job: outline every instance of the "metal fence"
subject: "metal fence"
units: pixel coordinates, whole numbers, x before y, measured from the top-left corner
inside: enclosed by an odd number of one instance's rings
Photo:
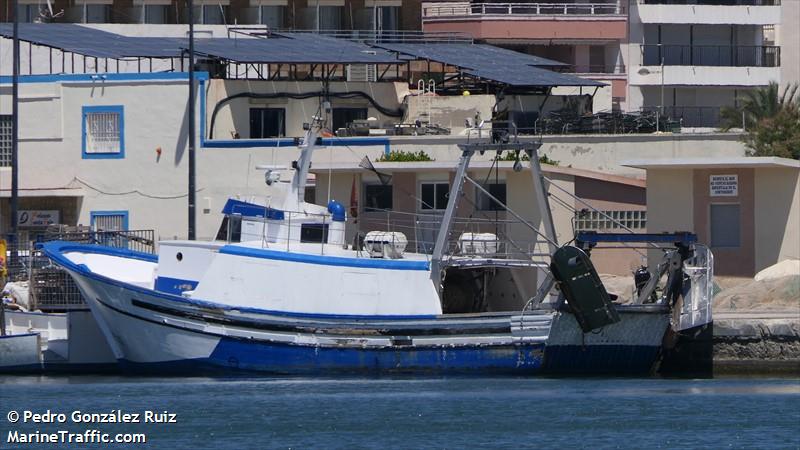
[[[781,0],[639,0],[639,3],[643,4],[662,5],[701,5],[724,6],[777,6],[781,5]]]
[[[526,3],[482,3],[458,2],[424,3],[422,9],[422,19],[430,19],[443,17],[477,15],[544,15],[553,16],[586,15],[621,15],[625,13],[622,2],[586,2],[552,3],[548,2]]]
[[[8,244],[6,257],[8,273],[8,281],[28,281],[31,308],[45,311],[63,311],[87,308],[76,284],[65,270],[53,263],[37,246],[40,242],[59,240],[90,244],[97,244],[155,254],[154,230],[108,231],[93,231],[82,228],[55,227],[49,230],[36,241],[25,240],[17,242],[13,240]]]
[[[679,122],[682,127],[693,128],[720,128],[720,115],[721,107],[705,106],[666,106],[664,107],[644,107],[643,110],[652,114],[659,112],[668,119]]]
[[[655,66],[659,65],[672,66],[707,66],[730,67],[780,67],[780,46],[739,46],[717,45],[682,45],[642,44],[641,49],[643,65]]]

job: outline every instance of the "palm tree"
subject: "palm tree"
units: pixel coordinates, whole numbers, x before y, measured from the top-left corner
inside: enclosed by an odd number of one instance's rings
[[[754,125],[764,119],[773,118],[782,110],[800,108],[800,96],[798,91],[800,87],[798,84],[788,85],[780,94],[778,84],[773,81],[766,87],[749,91],[741,102],[741,107],[737,108],[729,106],[723,107],[720,112],[721,130],[727,131],[733,128],[741,128],[744,122],[746,128]]]

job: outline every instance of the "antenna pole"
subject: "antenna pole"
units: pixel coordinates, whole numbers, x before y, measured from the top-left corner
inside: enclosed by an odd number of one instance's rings
[[[18,93],[20,61],[19,26],[19,0],[14,0],[13,11],[13,59],[12,92],[12,137],[11,160],[11,203],[10,207],[11,211],[11,222],[12,242],[17,242],[18,224],[18,148],[19,134],[18,130],[19,116],[19,97]],[[12,252],[13,256],[17,252]]]
[[[189,69],[188,73],[189,93],[189,105],[188,109],[189,121],[188,131],[189,135],[188,140],[188,240],[196,240],[196,204],[195,179],[196,175],[195,156],[195,125],[196,121],[195,112],[195,75],[194,71],[195,67],[194,60],[194,7],[193,0],[188,0],[189,43]]]

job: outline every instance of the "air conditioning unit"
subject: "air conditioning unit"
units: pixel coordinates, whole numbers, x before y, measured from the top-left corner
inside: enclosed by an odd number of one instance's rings
[[[346,71],[347,81],[355,82],[359,81],[364,82],[373,82],[377,81],[377,67],[373,64],[351,64],[346,66]]]

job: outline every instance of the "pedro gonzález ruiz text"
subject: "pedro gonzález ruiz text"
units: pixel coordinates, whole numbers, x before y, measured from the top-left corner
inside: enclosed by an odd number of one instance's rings
[[[31,411],[21,411],[20,418],[22,423],[65,423],[69,421],[73,423],[93,424],[112,423],[177,423],[177,414],[166,411],[159,411],[147,410],[140,412],[128,412],[121,410],[114,410],[99,413],[79,411],[75,411],[68,413],[58,413],[49,410],[39,413]]]

